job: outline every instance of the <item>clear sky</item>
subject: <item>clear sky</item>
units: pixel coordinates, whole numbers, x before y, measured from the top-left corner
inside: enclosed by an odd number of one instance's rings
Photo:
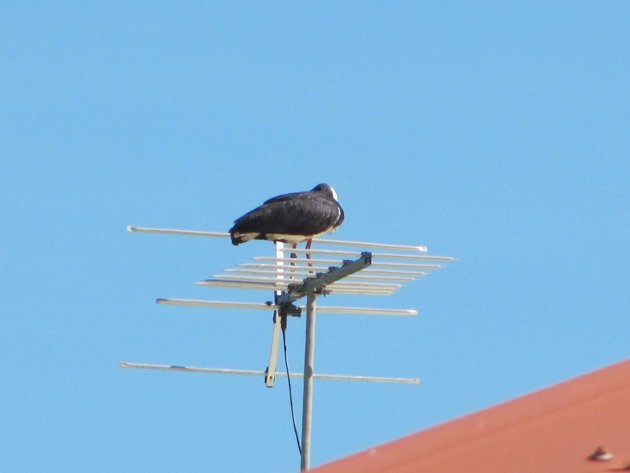
[[[458,262],[388,298],[331,296],[325,303],[419,309],[419,317],[408,319],[319,315],[315,367],[320,372],[421,377],[420,387],[322,382],[315,384],[312,464],[321,464],[627,358],[630,332],[630,3],[610,2],[318,2],[314,5],[270,2],[2,2],[0,15],[1,284],[0,351],[2,362],[0,471],[103,472],[297,471],[299,459],[292,432],[286,382],[267,390],[260,379],[119,369],[120,360],[264,370],[272,328],[268,314],[156,306],[157,296],[264,302],[269,295],[198,287],[190,284],[258,254],[272,253],[270,243],[256,242],[236,248],[226,240],[126,233],[127,224],[226,231],[235,218],[271,196],[328,182],[336,188],[347,219],[334,238],[428,245],[431,254],[457,256]],[[304,318],[289,321],[289,359],[293,370],[300,370],[303,354]],[[302,385],[295,383],[298,418]]]

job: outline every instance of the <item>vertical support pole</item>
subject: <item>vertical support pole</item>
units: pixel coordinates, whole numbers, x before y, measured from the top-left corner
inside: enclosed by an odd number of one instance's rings
[[[265,385],[269,388],[273,387],[275,380],[276,373],[277,359],[281,329],[281,318],[279,312],[274,310],[273,321],[273,326],[272,339],[270,351],[269,361],[265,376]],[[284,244],[281,242],[275,242],[275,254],[278,259],[283,257],[283,251]],[[284,276],[283,261],[277,261],[277,278],[283,278]],[[281,291],[274,291],[274,303],[276,302],[275,298],[281,294]]]
[[[305,345],[303,403],[301,449],[302,447],[301,462],[301,470],[305,471],[309,469],[310,461],[311,439],[312,411],[313,383],[315,339],[316,305],[316,294],[310,289],[307,294],[307,309],[306,330]]]

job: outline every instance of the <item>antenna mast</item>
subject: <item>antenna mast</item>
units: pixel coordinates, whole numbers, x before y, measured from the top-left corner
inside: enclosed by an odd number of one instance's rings
[[[140,363],[120,362],[120,368],[128,368],[255,376],[264,376],[265,385],[271,389],[277,376],[304,377],[301,443],[301,471],[310,468],[313,385],[314,379],[409,384],[419,384],[419,379],[326,374],[314,373],[316,312],[371,315],[414,316],[418,312],[412,309],[381,309],[357,307],[316,307],[317,295],[333,294],[389,295],[401,288],[403,282],[410,282],[427,275],[427,271],[445,268],[440,263],[454,261],[452,257],[421,255],[408,253],[426,253],[426,246],[415,246],[322,239],[313,239],[314,243],[351,248],[357,247],[388,251],[388,253],[360,252],[349,250],[311,249],[287,249],[282,242],[276,242],[275,257],[253,257],[254,263],[242,264],[210,279],[195,283],[200,286],[274,291],[274,302],[254,303],[158,298],[157,304],[274,311],[272,337],[269,359],[266,371],[220,368],[206,368]],[[305,353],[303,373],[289,373],[276,372],[280,335],[288,316],[299,316],[306,311]],[[131,232],[226,238],[229,233],[174,229],[136,227],[131,226],[126,229]],[[285,252],[307,254],[308,264],[293,258],[286,258]],[[306,297],[306,306],[295,306],[295,301]],[[352,260],[340,259],[346,256],[357,258]],[[403,263],[390,260],[412,261]]]

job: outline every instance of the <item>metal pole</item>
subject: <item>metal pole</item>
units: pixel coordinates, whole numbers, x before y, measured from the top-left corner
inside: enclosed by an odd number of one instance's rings
[[[274,384],[276,375],[277,358],[281,329],[282,318],[279,310],[274,310],[273,323],[272,339],[270,351],[270,355],[265,377],[265,384],[268,388],[272,388]],[[276,268],[276,276],[279,280],[284,277],[283,269],[284,263],[278,260]],[[280,242],[275,242],[275,249],[276,257],[279,258],[283,256],[283,251],[284,243]],[[274,302],[281,293],[281,291],[274,291]]]
[[[307,309],[306,328],[305,347],[304,370],[303,405],[301,448],[301,470],[305,471],[309,469],[310,461],[311,439],[312,409],[313,383],[314,361],[315,337],[316,307],[316,296],[313,290],[309,290],[307,294]]]

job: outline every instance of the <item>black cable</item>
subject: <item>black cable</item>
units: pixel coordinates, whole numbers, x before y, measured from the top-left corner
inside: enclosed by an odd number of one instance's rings
[[[293,427],[298,449],[301,456],[302,453],[301,446],[296,424],[294,410],[293,402],[291,381],[289,372],[287,352],[286,339],[286,314],[283,318],[281,325],[283,340],[284,355],[287,378],[289,390],[289,396],[292,419]]]

